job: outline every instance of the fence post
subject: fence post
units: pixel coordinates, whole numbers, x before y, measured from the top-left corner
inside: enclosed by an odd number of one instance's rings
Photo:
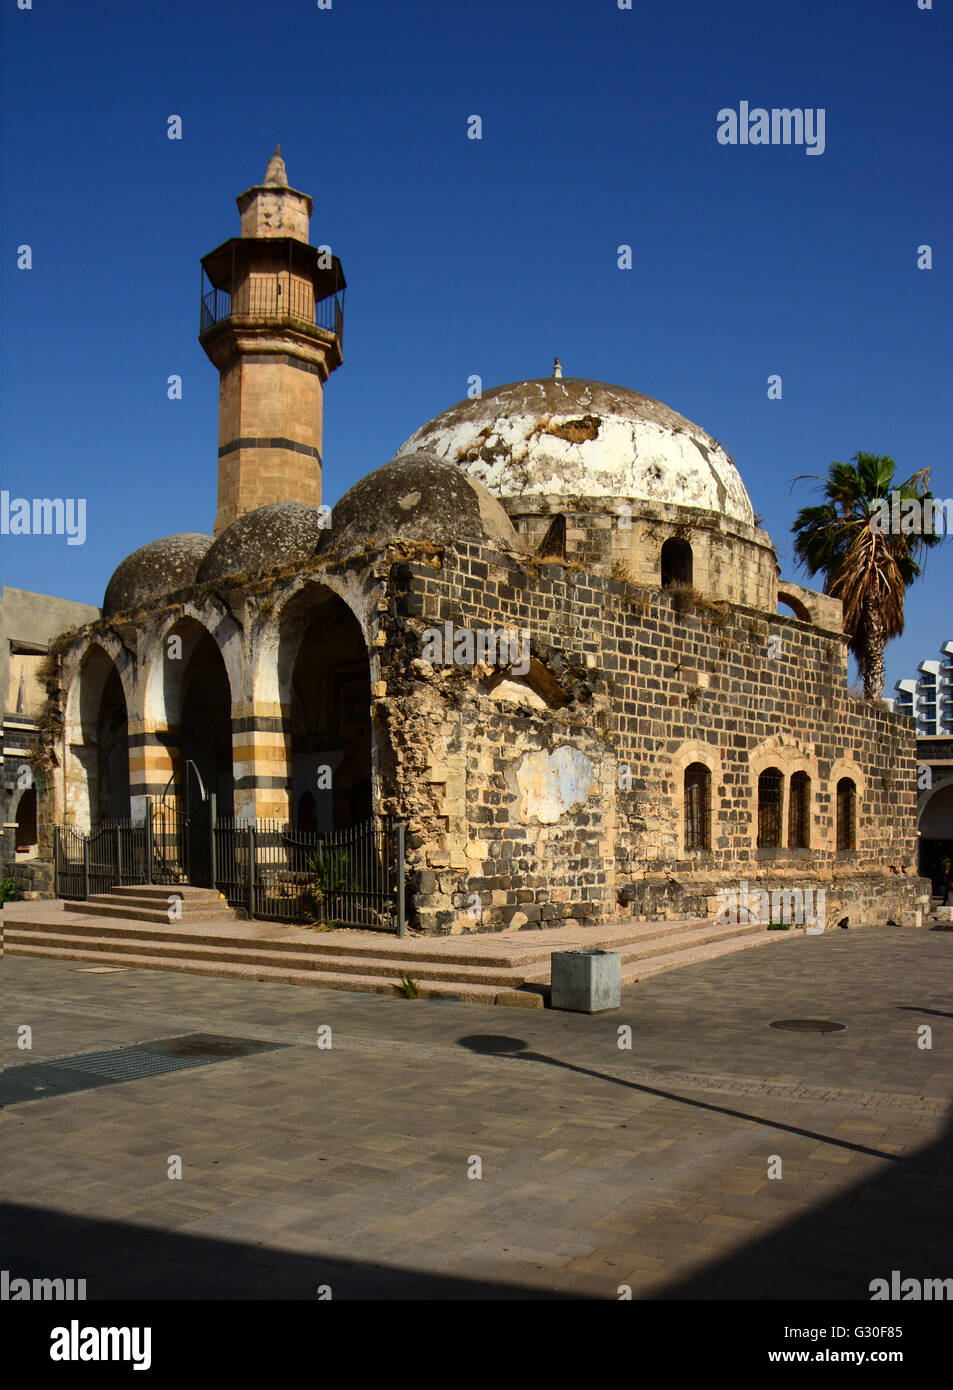
[[[216,837],[217,803],[217,795],[214,791],[209,794],[210,810],[210,875],[211,885],[213,889],[217,888]]]
[[[115,829],[117,884],[121,887],[123,883],[122,842],[122,830],[118,821]]]
[[[255,898],[256,848],[255,821],[249,821],[247,829],[247,892],[248,914],[250,921],[255,915]]]
[[[54,897],[60,898],[60,828],[57,824],[54,828]]]
[[[401,822],[397,827],[397,905],[398,937],[404,937],[406,933],[405,886],[405,825]]]
[[[88,900],[90,896],[90,874],[91,870],[90,859],[90,842],[88,834],[83,836],[83,896],[84,900]]]
[[[152,799],[149,795],[145,797],[145,878],[148,885],[153,884],[153,830]]]

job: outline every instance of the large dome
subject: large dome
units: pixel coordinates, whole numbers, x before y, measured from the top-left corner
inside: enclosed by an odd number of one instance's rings
[[[506,499],[532,496],[613,497],[707,509],[751,525],[755,514],[739,473],[719,445],[704,430],[658,401],[622,387],[584,379],[546,378],[507,384],[453,406],[419,429],[401,448],[397,457],[425,450],[458,465],[495,495]]]

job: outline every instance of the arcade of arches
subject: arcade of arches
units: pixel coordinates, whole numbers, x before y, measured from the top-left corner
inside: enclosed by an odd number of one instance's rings
[[[146,795],[206,820],[214,800],[218,817],[266,815],[289,821],[302,829],[341,830],[369,820],[373,807],[371,692],[369,655],[361,627],[346,603],[331,591],[313,583],[293,597],[273,624],[263,627],[251,661],[243,664],[235,634],[226,624],[184,617],[151,640],[146,659],[121,675],[122,655],[91,644],[79,664],[69,689],[66,747],[65,804],[71,823],[84,830],[143,811]],[[261,698],[241,699],[242,689],[251,695],[256,681]]]

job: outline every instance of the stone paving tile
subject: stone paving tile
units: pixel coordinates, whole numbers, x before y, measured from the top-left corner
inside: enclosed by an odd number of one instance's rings
[[[318,1266],[341,1297],[399,1298],[559,1296],[617,1298],[618,1284],[631,1284],[634,1297],[866,1297],[866,1283],[902,1261],[911,1274],[929,1274],[953,1206],[948,1103],[953,1084],[952,936],[884,928],[796,941],[770,963],[751,951],[688,968],[626,990],[621,1011],[602,1017],[441,1005],[146,972],[89,977],[69,963],[9,958],[2,964],[13,1017],[34,1027],[33,1055],[3,1045],[8,1064],[197,1030],[291,1042],[285,1051],[12,1107],[4,1115],[10,1178],[4,1229],[13,1270],[49,1274],[41,1259],[69,1260],[95,1281],[91,1296],[313,1298]],[[820,1037],[769,1029],[772,1017],[831,1017],[847,1023],[844,1033]],[[933,1052],[916,1050],[916,1026],[926,1020],[934,1027]],[[506,1056],[479,1051],[487,1035],[514,1039]],[[633,1053],[618,1051],[616,1027],[628,1020],[635,1032]],[[335,1032],[329,1053],[314,1048],[315,1027],[327,1021]],[[170,1153],[184,1155],[182,1182],[164,1176]],[[766,1177],[771,1154],[784,1159],[781,1181]],[[471,1154],[483,1159],[483,1179],[466,1179]]]

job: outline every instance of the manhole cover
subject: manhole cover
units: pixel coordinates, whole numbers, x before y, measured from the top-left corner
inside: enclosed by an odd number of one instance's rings
[[[789,1019],[770,1022],[770,1026],[777,1029],[800,1032],[825,1033],[844,1030],[846,1025],[831,1021],[811,1019]]]

